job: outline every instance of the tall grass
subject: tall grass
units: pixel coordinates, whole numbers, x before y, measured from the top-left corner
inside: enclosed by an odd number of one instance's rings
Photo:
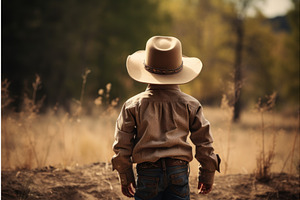
[[[70,102],[72,109],[69,113],[57,106],[50,108],[47,112],[43,114],[39,112],[45,98],[37,99],[37,94],[42,85],[42,81],[38,75],[32,85],[32,94],[24,94],[22,111],[18,113],[8,109],[7,107],[12,100],[9,96],[9,83],[6,79],[2,84],[2,125],[1,129],[2,135],[1,141],[2,155],[2,168],[25,168],[29,169],[38,167],[39,168],[48,165],[59,165],[63,167],[79,164],[102,161],[109,162],[112,155],[111,146],[113,142],[114,125],[117,114],[116,107],[118,103],[118,99],[110,99],[109,93],[111,89],[111,84],[107,84],[105,92],[106,98],[105,105],[96,105],[91,114],[87,115],[82,113],[83,107],[83,98],[87,75],[91,72],[87,70],[84,74],[80,100],[75,100]]]
[[[257,158],[257,168],[255,174],[257,179],[263,181],[268,181],[271,177],[271,166],[272,166],[275,155],[276,136],[276,132],[273,127],[272,131],[273,139],[272,145],[268,151],[265,150],[265,133],[266,129],[265,124],[265,120],[264,116],[265,112],[272,112],[273,109],[275,105],[276,94],[275,92],[269,96],[266,97],[266,101],[264,103],[260,98],[256,106],[258,112],[259,112],[261,119],[261,135],[262,137],[261,142],[262,149]]]
[[[231,135],[233,122],[233,118],[234,112],[233,113],[234,107],[231,105],[230,105],[229,101],[226,95],[223,95],[221,102],[221,109],[224,110],[224,114],[223,114],[225,118],[225,121],[227,121],[227,128],[225,127],[223,128],[226,128],[227,142],[226,154],[224,162],[224,174],[227,174],[228,169],[229,165],[230,150],[231,142]]]
[[[283,172],[289,160],[290,160],[290,164],[289,171],[292,172],[296,168],[296,171],[299,175],[300,173],[300,163],[299,159],[297,164],[296,162],[296,166],[294,161],[295,157],[299,156],[299,150],[297,151],[297,145],[299,145],[299,138],[298,136],[300,132],[300,110],[299,108],[298,115],[298,123],[299,121],[297,128],[295,128],[296,130],[294,134],[293,141],[293,145],[291,147],[290,151],[287,156],[284,162],[284,164],[281,170],[281,172]],[[295,155],[295,151],[298,152],[298,154]]]
[[[87,87],[86,80],[90,72],[86,71],[83,77],[79,100],[70,101],[71,111],[68,112],[56,105],[43,114],[39,112],[44,97],[37,99],[43,81],[37,76],[32,85],[31,93],[24,95],[22,111],[17,113],[7,108],[12,101],[9,94],[9,83],[6,79],[2,83],[2,127],[1,148],[2,168],[25,168],[29,169],[49,165],[65,167],[80,164],[87,164],[93,162],[110,162],[113,152],[111,148],[114,140],[114,132],[115,122],[119,112],[118,98],[112,99],[110,93],[113,86],[109,83],[103,88],[98,90],[98,97],[94,99],[84,98],[84,88]],[[292,116],[285,116],[279,113],[263,109],[265,105],[261,103],[259,112],[245,111],[239,123],[232,123],[232,107],[227,97],[223,96],[221,108],[204,107],[206,118],[210,121],[213,134],[215,151],[220,154],[225,164],[221,165],[223,174],[238,173],[252,173],[255,169],[258,173],[281,172],[295,172],[299,163],[299,119]],[[196,176],[198,167],[195,158],[191,165],[191,174]],[[85,107],[85,101],[94,102],[92,111],[87,114]],[[256,161],[258,157],[261,162]],[[270,150],[273,154],[269,155]]]

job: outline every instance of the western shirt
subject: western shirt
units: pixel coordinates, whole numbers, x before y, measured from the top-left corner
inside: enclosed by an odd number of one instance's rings
[[[149,84],[146,91],[140,93],[127,100],[122,107],[120,114],[116,122],[115,133],[115,140],[113,147],[115,154],[112,159],[113,169],[117,170],[122,178],[121,174],[132,173],[132,163],[155,162],[161,158],[171,158],[183,160],[189,162],[193,159],[192,145],[187,142],[188,135],[196,149],[195,157],[200,163],[202,171],[200,175],[205,179],[204,182],[210,183],[213,181],[213,177],[215,170],[219,170],[219,158],[214,152],[212,135],[210,129],[210,124],[205,118],[203,114],[203,109],[198,100],[191,96],[184,93],[180,90],[178,85],[153,85]]]

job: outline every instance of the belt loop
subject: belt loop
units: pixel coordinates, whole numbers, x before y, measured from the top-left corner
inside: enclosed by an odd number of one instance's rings
[[[166,162],[164,158],[161,159],[162,164],[162,168],[165,173],[166,170]]]
[[[163,179],[164,187],[165,188],[167,188],[168,184],[168,179],[166,167],[166,161],[163,157],[161,160],[162,167],[164,178],[163,177],[164,181]]]

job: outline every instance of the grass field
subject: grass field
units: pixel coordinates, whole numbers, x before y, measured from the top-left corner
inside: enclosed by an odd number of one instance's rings
[[[109,162],[113,154],[112,149],[112,145],[114,138],[114,129],[115,121],[119,112],[119,108],[114,107],[105,111],[98,109],[93,109],[93,112],[88,114],[70,114],[66,112],[53,109],[46,114],[38,114],[33,112],[9,113],[5,113],[2,117],[1,139],[2,169],[34,168],[49,165],[62,167],[86,164],[94,162]],[[267,157],[269,152],[273,152],[274,156],[270,161],[270,170],[273,172],[279,172],[298,173],[299,167],[299,119],[295,116],[291,116],[275,113],[264,113],[262,121],[261,113],[253,111],[246,111],[242,113],[241,121],[235,124],[231,122],[228,110],[222,108],[204,107],[204,113],[206,117],[210,122],[214,139],[214,143],[215,151],[222,157],[221,174],[252,173],[258,168],[257,160],[261,160],[263,155]],[[197,163],[194,158],[191,164],[191,174],[197,174]],[[264,153],[262,156],[262,149]]]

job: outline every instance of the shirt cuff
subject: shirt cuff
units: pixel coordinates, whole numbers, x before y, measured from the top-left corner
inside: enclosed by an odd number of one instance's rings
[[[129,169],[121,173],[119,173],[119,177],[121,184],[121,185],[128,186],[130,183],[134,183],[135,181],[134,174],[132,168],[129,168]]]
[[[199,167],[199,182],[207,184],[213,184],[214,181],[215,171],[211,171],[206,169],[204,169],[201,167]],[[217,171],[220,173],[220,166],[221,160],[218,154],[216,154],[217,159],[217,163],[216,170]]]
[[[207,184],[211,184],[211,186],[214,182],[214,180],[215,172],[207,171],[209,170],[205,170],[201,168],[199,170],[199,182]]]

